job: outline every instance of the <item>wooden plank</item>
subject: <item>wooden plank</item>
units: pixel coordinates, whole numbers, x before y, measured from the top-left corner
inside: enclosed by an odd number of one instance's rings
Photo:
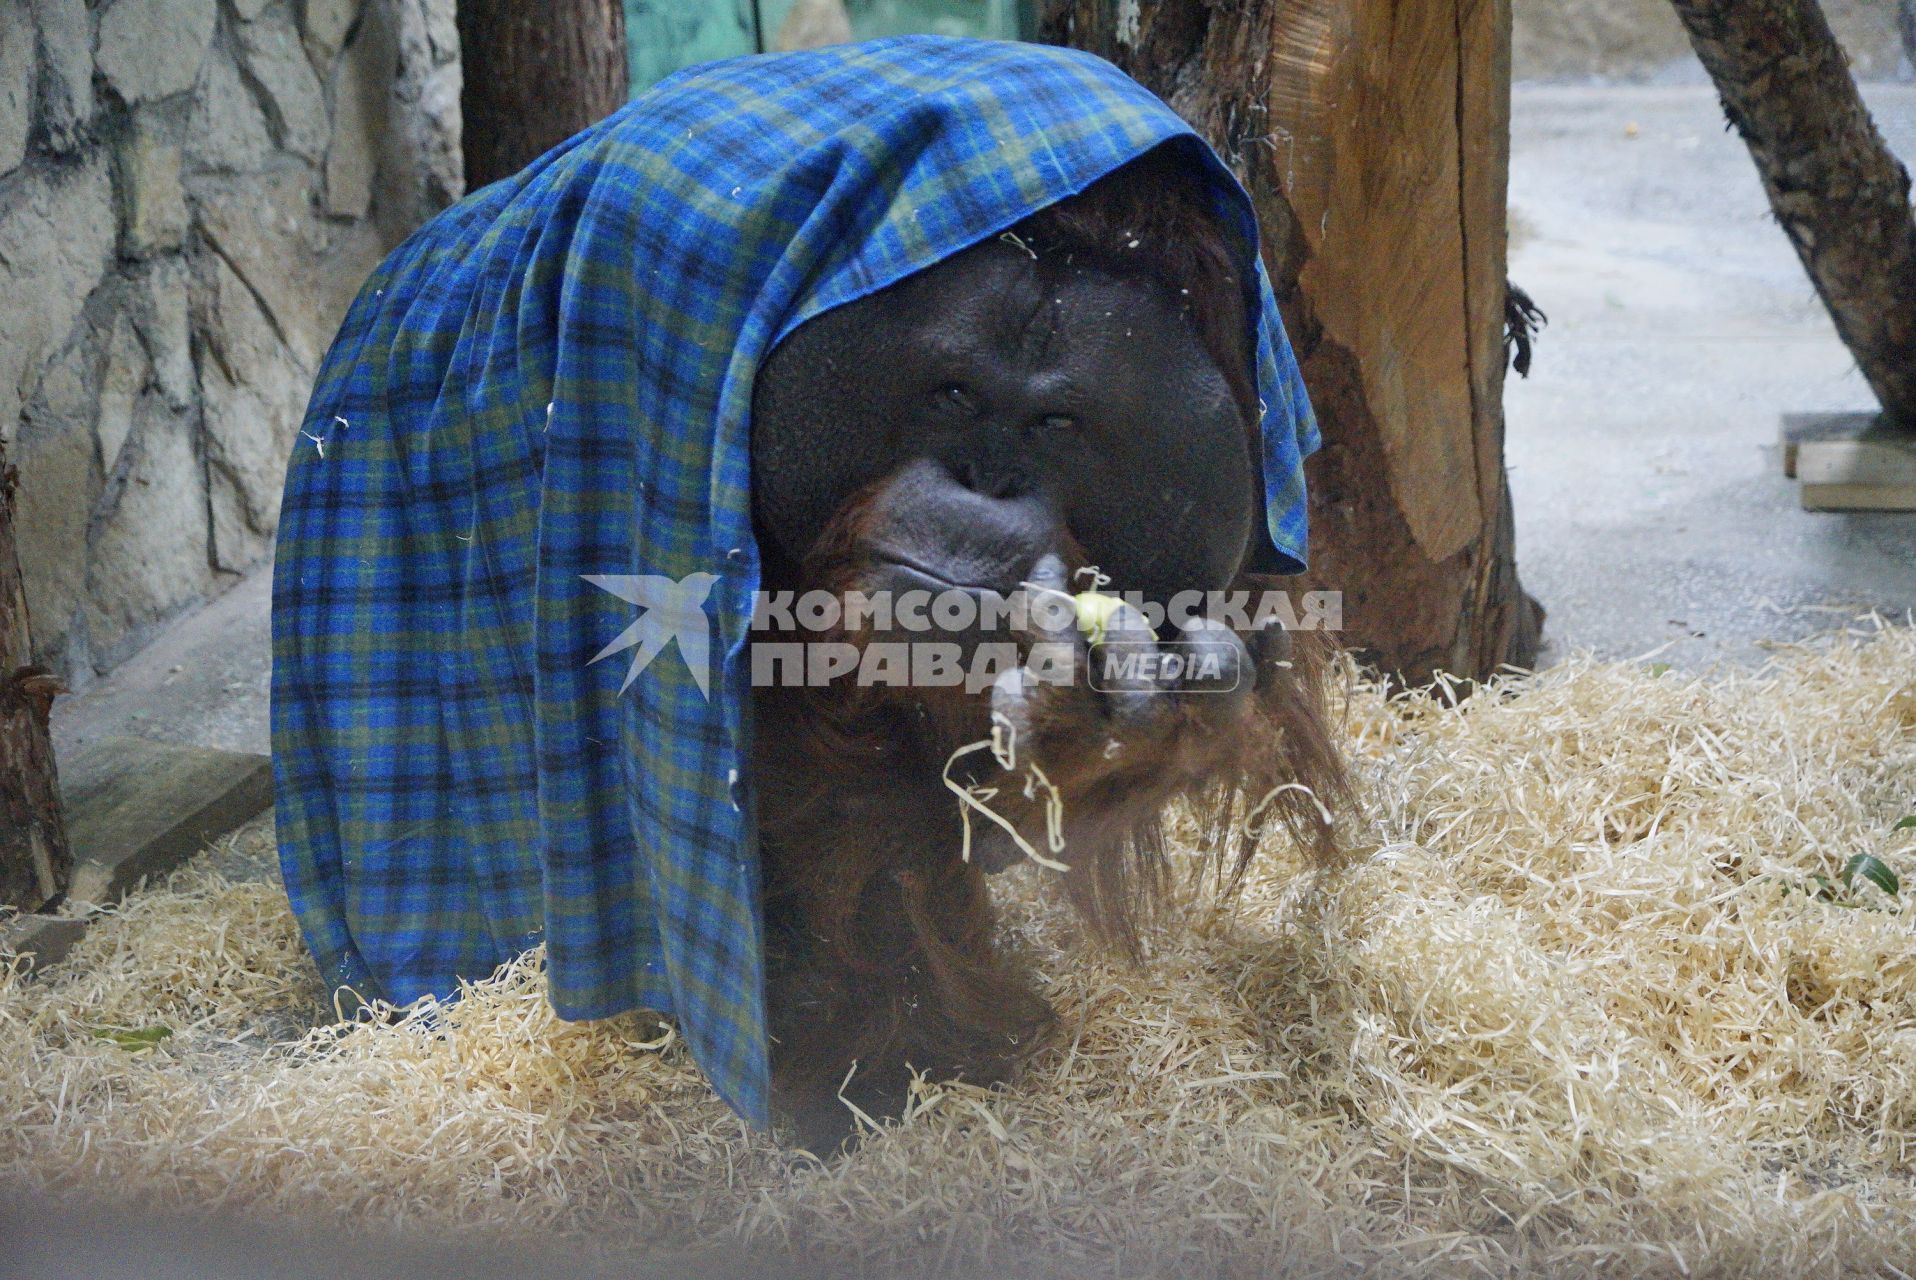
[[[1916,487],[1916,437],[1906,440],[1851,440],[1805,443],[1799,446],[1796,476],[1805,483],[1824,484],[1857,484],[1905,488]]]
[[[0,953],[27,958],[34,970],[42,970],[64,959],[84,934],[88,921],[81,918],[29,915],[13,918],[0,927]]]
[[[1802,482],[1801,503],[1806,510],[1916,510],[1916,432],[1888,424],[1881,415],[1868,413],[1790,414],[1783,418],[1782,439],[1785,474]]]
[[[1787,414],[1782,417],[1781,439],[1783,468],[1786,478],[1797,478],[1800,448],[1807,443],[1871,439],[1884,435],[1908,435],[1908,432],[1896,432],[1881,423],[1880,414],[1855,412]]]
[[[76,858],[68,899],[77,904],[102,907],[118,901],[144,877],[165,875],[211,843],[267,811],[273,802],[270,757],[131,738],[104,738],[81,748],[61,764],[68,832]],[[0,922],[0,952],[28,958],[37,971],[63,960],[83,936],[89,921],[85,917],[22,915]]]
[[[118,737],[101,739],[82,747],[61,764],[68,831],[76,861],[69,897],[81,903],[104,904],[118,900],[138,879],[171,871],[210,842],[266,811],[273,804],[269,756]]]
[[[1916,485],[1826,484],[1804,483],[1801,490],[1802,505],[1805,510],[1826,511],[1916,511]]]

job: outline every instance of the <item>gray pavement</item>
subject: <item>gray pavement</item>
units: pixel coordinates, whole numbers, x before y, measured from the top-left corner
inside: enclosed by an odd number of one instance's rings
[[[1743,144],[1728,132],[1707,87],[1521,87],[1516,94],[1512,174],[1513,276],[1550,315],[1531,380],[1510,382],[1508,445],[1523,579],[1549,609],[1547,660],[1581,646],[1611,658],[1662,650],[1661,658],[1689,668],[1760,658],[1764,641],[1819,632],[1868,607],[1899,616],[1916,606],[1916,515],[1806,514],[1781,470],[1776,443],[1781,413],[1869,409],[1870,396],[1768,211]],[[62,751],[95,734],[121,733],[242,750],[266,751],[269,574],[261,570],[227,595],[174,625],[136,659],[56,706],[56,736]],[[1916,160],[1916,86],[1877,85],[1868,93],[1898,154]]]
[[[1509,383],[1507,446],[1523,579],[1549,610],[1546,661],[1581,646],[1607,657],[1630,657],[1667,645],[1660,657],[1685,668],[1759,658],[1762,642],[1826,630],[1867,607],[1900,617],[1916,605],[1916,514],[1806,513],[1781,469],[1777,437],[1782,413],[1871,409],[1870,394],[1771,215],[1745,146],[1730,132],[1708,88],[1535,88],[1520,89],[1516,100],[1511,195],[1514,242],[1509,273],[1550,315],[1530,380]],[[1881,85],[1866,90],[1881,126],[1900,155],[1916,161],[1916,87]]]
[[[53,725],[57,758],[66,758],[80,744],[101,736],[123,735],[258,753],[268,752],[267,712],[270,665],[270,570],[261,568],[224,595],[168,626],[144,651],[78,693],[56,700]]]

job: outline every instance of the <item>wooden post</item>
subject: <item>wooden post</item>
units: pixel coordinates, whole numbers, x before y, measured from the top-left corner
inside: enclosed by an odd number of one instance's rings
[[[1886,146],[1860,96],[1846,57],[1816,0],[1675,0],[1675,8],[1721,97],[1726,114],[1748,145],[1775,214],[1888,419],[1897,427],[1916,431],[1916,215],[1911,214],[1911,177]],[[1911,9],[1903,8],[1906,30]]]
[[[66,893],[73,863],[64,830],[49,728],[49,708],[59,685],[50,674],[31,666],[25,599],[13,531],[14,497],[18,477],[0,449],[0,907],[37,911]]]
[[[457,11],[463,78],[461,106],[464,166],[468,191],[517,172],[545,151],[624,105],[628,91],[628,60],[621,0],[558,0],[541,5],[515,0],[458,0]]]
[[[1511,510],[1502,457],[1507,173],[1509,150],[1510,16],[1507,0],[1245,0],[1229,5],[1173,0],[1047,0],[1040,37],[1104,55],[1155,91],[1211,140],[1242,177],[1259,209],[1266,261],[1324,431],[1326,449],[1310,464],[1312,584],[1344,592],[1344,642],[1384,670],[1421,683],[1438,670],[1481,679],[1506,663],[1528,666],[1535,657],[1542,611],[1523,592],[1516,576]]]

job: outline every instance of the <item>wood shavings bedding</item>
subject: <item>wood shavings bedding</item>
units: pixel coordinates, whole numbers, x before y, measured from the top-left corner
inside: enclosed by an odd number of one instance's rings
[[[97,922],[72,960],[38,979],[0,971],[0,1176],[54,1190],[86,1186],[158,1204],[336,1216],[354,1225],[577,1233],[602,1249],[795,1248],[853,1271],[1017,1268],[1019,1274],[1293,1274],[1896,1275],[1916,1270],[1916,912],[1865,883],[1820,891],[1857,852],[1916,879],[1916,831],[1892,829],[1916,808],[1916,632],[1874,628],[1781,653],[1765,670],[1704,677],[1580,659],[1454,706],[1443,688],[1394,699],[1357,683],[1343,713],[1365,800],[1353,868],[1317,876],[1274,836],[1235,903],[1220,909],[1196,886],[1140,970],[1087,950],[1036,866],[1000,879],[1005,923],[1038,958],[1061,1031],[1010,1089],[925,1085],[906,1118],[831,1165],[795,1157],[752,1135],[711,1095],[668,1032],[639,1018],[565,1025],[544,1004],[537,952],[445,1006],[422,1005],[391,1021],[332,1025],[278,888],[191,868]]]

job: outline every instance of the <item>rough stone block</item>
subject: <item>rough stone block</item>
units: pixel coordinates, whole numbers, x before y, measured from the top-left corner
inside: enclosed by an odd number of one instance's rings
[[[115,0],[99,17],[96,63],[115,92],[129,104],[159,99],[193,88],[215,28],[216,0]]]
[[[336,216],[363,218],[370,208],[379,154],[384,148],[390,113],[392,83],[397,67],[397,53],[381,24],[365,23],[340,62],[334,80],[333,133],[325,161],[325,204],[327,212]]]
[[[318,161],[325,152],[329,136],[328,119],[322,87],[304,51],[290,14],[283,6],[262,11],[256,19],[238,24],[237,38],[244,67],[259,87],[278,146],[312,160]]]
[[[82,316],[59,349],[41,368],[25,399],[25,423],[84,426],[95,419],[101,369],[108,335]]]
[[[0,199],[0,262],[5,264],[7,297],[34,299],[32,307],[8,305],[5,323],[0,325],[0,434],[7,433],[18,420],[26,396],[52,354],[65,343],[89,295],[105,275],[114,257],[116,231],[111,183],[104,159],[95,153],[77,165],[27,171]]]
[[[186,153],[193,167],[200,172],[243,173],[261,170],[274,154],[275,147],[265,111],[246,84],[234,62],[218,48],[209,55],[193,103],[186,139]]]
[[[457,61],[459,48],[455,0],[416,0],[422,7],[435,64],[442,65]]]
[[[324,75],[343,47],[362,7],[362,0],[303,0],[301,7],[301,25],[305,48],[314,66]]]
[[[208,358],[202,371],[214,562],[222,569],[238,572],[266,555],[277,523],[285,463],[297,435],[311,381],[311,372],[289,353],[243,280],[223,261],[217,262],[206,336]]]
[[[432,47],[430,26],[425,8],[418,0],[390,0],[387,19],[391,24],[398,43],[402,80],[398,90],[403,97],[410,98],[416,93],[417,85],[435,64]]]
[[[117,161],[124,250],[128,256],[140,257],[181,247],[189,220],[181,180],[181,149],[161,123],[147,113],[139,113],[119,144]]]
[[[310,375],[360,282],[389,246],[459,191],[457,34],[453,0],[4,0],[0,0],[0,268],[10,297],[33,299],[0,319],[0,438],[29,471],[20,536],[42,660],[104,669],[134,651],[148,626],[213,591],[221,569],[245,568],[270,551],[285,460],[310,390]]]
[[[328,224],[313,210],[305,172],[282,170],[254,178],[204,183],[193,193],[199,229],[215,250],[261,299],[298,362],[315,369],[355,292],[384,251],[367,226]]]
[[[0,0],[0,176],[11,172],[24,161],[33,118],[37,65],[35,27],[31,12],[23,0]]]
[[[359,39],[376,25],[398,46],[399,66],[392,97],[398,108],[380,162],[380,174],[374,185],[380,196],[374,213],[385,233],[395,240],[464,192],[459,103],[462,75],[456,56],[456,27],[444,30],[447,6],[437,0],[396,0],[366,13]],[[441,62],[440,38],[451,41],[452,60]]]
[[[49,146],[60,152],[72,151],[86,141],[86,127],[95,110],[92,80],[94,67],[92,26],[83,0],[33,0],[39,33],[41,57],[40,108]]]
[[[88,522],[103,485],[93,432],[106,336],[85,319],[78,321],[57,352],[40,370],[10,455],[22,474],[15,529],[33,630],[35,660],[57,665],[67,652],[69,631],[84,597]]]
[[[100,470],[105,477],[113,474],[133,425],[140,399],[149,382],[150,367],[145,350],[138,338],[132,318],[123,313],[115,317],[100,382],[95,424]]]
[[[124,484],[97,526],[90,553],[85,617],[94,660],[104,667],[117,664],[137,649],[145,626],[208,594],[214,581],[208,558],[205,477],[194,447],[193,415],[169,412],[155,393],[141,398],[127,445]]]
[[[86,592],[87,537],[89,514],[101,490],[94,441],[86,418],[26,423],[8,457],[19,469],[15,533],[32,629],[35,660],[62,666],[70,631]]]
[[[25,414],[10,452],[23,477],[17,510],[16,534],[33,629],[34,660],[64,671],[71,653],[70,633],[85,594],[87,536],[90,518],[103,486],[93,431],[108,335],[84,317],[76,323],[56,353],[42,367],[26,399]]]
[[[456,62],[436,68],[424,81],[414,123],[416,158],[422,178],[421,189],[422,203],[411,212],[421,221],[463,196],[465,188],[463,165],[460,100],[463,79],[461,66]]]
[[[153,367],[155,384],[170,406],[179,410],[197,403],[199,395],[191,344],[189,273],[183,261],[174,255],[149,261],[134,272],[138,327]]]

